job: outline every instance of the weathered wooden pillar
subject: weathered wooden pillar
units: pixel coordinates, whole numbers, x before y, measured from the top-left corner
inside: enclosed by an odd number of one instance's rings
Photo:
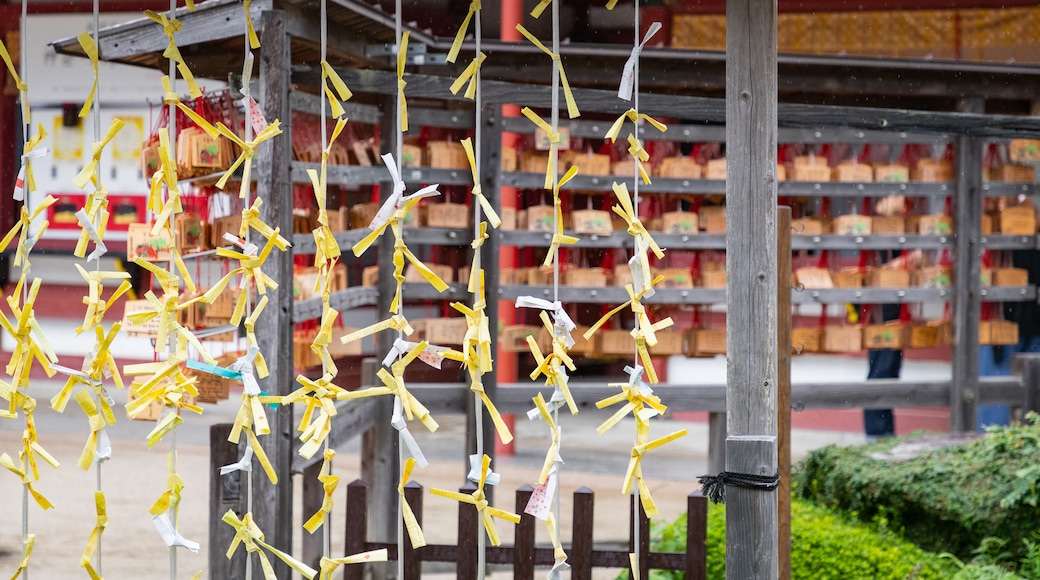
[[[230,509],[241,515],[245,501],[245,472],[237,471],[224,475],[219,474],[219,467],[237,462],[241,456],[240,446],[232,443],[227,440],[233,426],[228,423],[210,425],[210,499],[208,577],[232,580],[243,580],[245,571],[245,552],[238,549],[230,560],[224,554],[236,534],[234,529],[222,521],[221,517]]]
[[[263,199],[261,218],[272,227],[280,228],[283,235],[290,238],[293,230],[290,171],[291,153],[291,117],[289,105],[291,59],[285,13],[281,11],[264,11],[260,20],[262,50],[259,69],[260,101],[266,120],[280,119],[284,135],[262,144],[254,166],[257,182],[257,195]],[[279,478],[277,486],[271,483],[262,469],[254,469],[251,474],[254,486],[253,519],[266,535],[266,541],[275,547],[288,553],[292,553],[292,513],[293,485],[291,473],[293,439],[292,406],[266,408],[271,433],[259,439]],[[270,373],[268,377],[259,380],[261,389],[272,395],[285,395],[293,391],[294,375],[292,344],[292,253],[274,251],[262,266],[263,272],[279,283],[279,289],[268,292],[271,302],[255,325],[260,350],[264,353]],[[273,563],[278,578],[290,579],[291,569],[279,560]]]
[[[791,360],[792,352],[791,340],[792,326],[791,288],[790,279],[792,268],[791,241],[791,207],[779,207],[777,214],[777,313],[777,352],[778,358],[777,379],[777,417],[778,465],[781,479],[778,489],[778,575],[781,580],[788,580],[791,576],[791,489],[790,485],[791,467]]]
[[[979,322],[981,315],[981,217],[983,209],[982,178],[982,164],[983,148],[982,141],[976,137],[965,135],[957,139],[956,194],[954,202],[954,284],[953,310],[954,332],[952,383],[950,397],[950,427],[952,431],[974,431],[977,423],[977,414],[979,363]],[[966,99],[958,103],[959,112],[984,113],[984,102],[980,99]]]
[[[1024,423],[1025,415],[1031,412],[1040,412],[1040,353],[1020,353],[1015,355],[1012,361],[1012,374],[1018,376],[1022,382],[1024,392],[1021,404],[1021,417]]]
[[[776,161],[777,139],[777,0],[727,0],[726,24],[727,52],[726,130],[727,164],[727,409],[726,472],[772,476],[777,472],[777,288]],[[777,492],[729,485],[726,490],[727,514],[727,579],[776,579],[778,574]]]

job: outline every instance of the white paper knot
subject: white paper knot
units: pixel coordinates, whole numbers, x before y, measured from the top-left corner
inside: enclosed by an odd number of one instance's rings
[[[406,355],[419,345],[419,343],[404,340],[401,338],[396,338],[394,343],[382,361],[383,366],[390,367],[398,358]],[[441,369],[446,354],[450,349],[446,347],[428,344],[423,351],[418,357],[421,361],[434,368]]]
[[[21,164],[17,176],[13,196],[14,200],[19,201],[24,201],[25,183],[29,161],[33,159],[39,159],[50,153],[47,147],[35,148],[31,151],[21,156]]]
[[[96,227],[90,221],[85,209],[81,209],[75,213],[77,220],[83,229],[88,232],[89,237],[95,244],[95,249],[87,258],[87,262],[95,260],[107,253],[107,248],[103,242],[100,234]]]
[[[229,232],[225,232],[222,237],[233,245],[241,249],[243,254],[250,257],[257,257],[260,250],[258,246],[239,237]]]
[[[220,475],[225,475],[236,471],[251,472],[253,453],[251,446],[247,445],[241,459],[237,462],[220,467],[219,470]]]
[[[618,93],[618,97],[627,101],[631,101],[634,85],[634,74],[636,62],[642,50],[649,41],[662,27],[661,22],[653,22],[648,29],[642,41],[633,47],[630,55],[624,67],[623,74]]]
[[[260,395],[261,390],[253,371],[253,362],[259,352],[258,347],[250,347],[246,354],[238,359],[227,368],[240,374],[243,385],[243,394],[247,396],[253,396]]]
[[[183,537],[174,527],[170,521],[168,515],[164,513],[158,516],[153,516],[152,520],[153,524],[167,547],[183,547],[194,553],[198,553],[200,546],[197,542],[191,541]]]
[[[439,184],[435,184],[422,188],[412,195],[404,196],[405,185],[399,174],[396,163],[391,152],[381,156],[381,157],[391,176],[393,184],[393,191],[377,212],[369,226],[370,230],[376,230],[383,226],[404,203],[412,199],[440,195],[438,190]]]
[[[399,433],[401,442],[405,447],[410,457],[414,458],[417,465],[421,468],[427,467],[428,463],[418,444],[408,429],[407,422],[404,417],[401,399],[395,396],[394,403],[394,407],[391,424]]]
[[[481,478],[482,466],[482,455],[473,454],[469,456],[471,468],[467,476],[467,480],[478,484]],[[488,471],[485,477],[485,484],[496,486],[500,484],[500,475],[492,470],[489,465]]]
[[[634,367],[625,365],[624,370],[629,376],[629,386],[636,389],[641,396],[649,396],[653,394],[653,390],[642,378],[645,369],[641,365],[637,365]]]
[[[94,454],[94,464],[100,464],[112,458],[112,450],[111,441],[104,427],[98,431]]]

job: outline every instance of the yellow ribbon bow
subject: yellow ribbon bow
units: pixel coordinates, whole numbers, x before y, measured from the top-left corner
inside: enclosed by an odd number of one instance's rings
[[[222,516],[222,521],[235,528],[235,535],[226,553],[226,558],[231,559],[240,544],[244,545],[247,553],[256,553],[259,557],[265,580],[278,580],[267,556],[260,548],[265,549],[288,565],[294,570],[309,579],[313,579],[318,572],[287,554],[264,542],[264,535],[257,525],[253,522],[251,513],[247,513],[240,519],[231,509]]]
[[[84,189],[90,184],[99,185],[96,173],[104,148],[114,139],[117,134],[125,125],[125,121],[117,117],[115,117],[110,125],[108,130],[102,140],[92,144],[92,154],[91,159],[88,163],[72,181],[79,189]]]
[[[78,115],[81,118],[88,116],[92,107],[98,87],[99,71],[99,59],[98,48],[95,41],[90,32],[84,31],[77,38],[80,45],[83,49],[84,53],[90,61],[93,69],[93,80],[91,88]]]
[[[82,470],[87,471],[94,462],[95,453],[98,448],[100,433],[106,426],[115,422],[110,409],[107,415],[99,410],[89,391],[81,390],[75,396],[77,402],[83,410],[88,419],[90,430],[90,434],[77,463]],[[110,424],[109,418],[113,419]]]
[[[464,98],[474,101],[477,82],[477,74],[482,64],[487,57],[482,51],[477,57],[475,57],[456,79],[449,88],[452,94],[457,94],[465,86]]]
[[[11,579],[12,580],[17,580],[21,575],[23,571],[27,570],[30,558],[34,547],[35,539],[35,534],[28,534],[23,542],[23,556],[19,563],[19,565]]]
[[[377,376],[383,382],[385,389],[378,387],[357,391],[349,392],[345,397],[349,399],[357,397],[385,394],[392,394],[401,400],[403,410],[408,421],[418,418],[421,423],[431,432],[435,432],[439,427],[427,408],[413,395],[408,391],[404,379],[404,373],[407,366],[422,354],[428,345],[427,341],[422,341],[396,362],[392,364],[389,372],[384,368],[379,369]]]
[[[103,491],[95,491],[95,505],[96,517],[95,526],[90,535],[81,557],[80,565],[88,570],[88,573],[93,577],[97,575],[90,563],[96,551],[101,538],[109,520],[107,514],[106,500]]]
[[[347,344],[364,338],[386,330],[393,329],[406,335],[411,335],[414,331],[404,316],[400,314],[397,314],[388,319],[381,321],[359,330],[341,337],[340,340],[342,344]]]
[[[472,189],[472,193],[476,198],[493,228],[498,228],[501,224],[501,220],[498,214],[492,205],[483,194],[479,176],[477,170],[474,151],[471,139],[467,138],[461,141],[466,154],[472,173],[474,185]]]
[[[574,371],[576,368],[572,359],[567,352],[568,347],[566,341],[567,335],[557,335],[547,313],[543,311],[538,315],[553,338],[552,345],[549,351],[543,356],[539,346],[533,336],[527,336],[527,341],[536,362],[536,368],[529,375],[532,380],[536,379],[539,375],[543,375],[547,378],[545,384],[559,391],[573,416],[579,412],[576,404],[569,389],[569,380],[566,370]]]
[[[160,25],[169,41],[167,48],[163,52],[164,57],[175,62],[178,70],[188,85],[189,93],[192,98],[197,98],[202,95],[194,76],[184,60],[175,42],[175,33],[182,28],[182,24],[174,18],[170,18],[165,14],[145,9],[144,13],[146,17]]]
[[[663,259],[664,251],[658,245],[649,232],[639,219],[636,213],[634,204],[625,183],[613,182],[612,187],[620,205],[612,206],[613,212],[622,218],[628,225],[627,231],[632,237],[640,238],[658,259]]]
[[[535,37],[521,24],[517,24],[516,29],[535,46],[551,58],[554,62],[558,63],[560,82],[564,92],[569,118],[577,118],[580,114],[566,76],[559,54],[553,52]]]
[[[267,287],[275,291],[280,285],[262,271],[262,266],[272,251],[279,236],[279,229],[275,228],[273,237],[268,239],[264,247],[258,255],[249,255],[226,248],[218,248],[216,252],[218,256],[238,260],[240,266],[230,271],[205,293],[201,296],[200,301],[207,303],[213,303],[219,294],[224,291],[231,279],[236,275],[242,275],[242,287],[247,289],[251,286],[250,281],[255,283],[258,293],[262,296],[266,294]],[[250,292],[242,291],[237,299],[230,322],[234,325],[238,325],[241,321],[245,311],[245,307],[250,298]]]
[[[331,449],[326,449],[324,453],[323,462],[319,474],[317,478],[322,485],[324,493],[322,504],[318,510],[305,522],[304,527],[308,532],[312,534],[320,528],[325,522],[325,520],[331,513],[333,505],[333,495],[338,485],[340,478],[331,474],[331,461],[336,455],[335,451]]]
[[[635,340],[637,353],[643,364],[649,384],[656,384],[658,380],[648,349],[657,344],[656,331],[671,327],[674,322],[670,317],[654,323],[650,322],[649,317],[641,300],[652,287],[662,280],[664,276],[659,276],[651,282],[649,287],[636,292],[631,284],[627,284],[625,287],[630,299],[607,313],[583,335],[587,341],[591,338],[593,334],[615,314],[629,305],[636,318],[636,328],[632,329],[631,334]]]
[[[471,494],[465,494],[437,488],[431,488],[431,494],[474,505],[476,510],[490,541],[493,546],[500,546],[501,542],[493,518],[497,517],[518,524],[521,519],[519,515],[496,508],[490,506],[484,494],[484,488],[490,465],[490,457],[484,455],[482,460],[480,477],[477,489]]]
[[[535,410],[541,417],[549,428],[552,435],[552,442],[546,454],[542,469],[539,476],[538,483],[542,485],[546,484],[553,466],[559,456],[560,432],[540,391],[532,399],[536,406]]]
[[[557,522],[554,514],[550,512],[546,519],[546,524],[553,547],[554,559],[554,564],[548,576],[548,580],[562,580],[562,573],[571,567],[566,563],[567,555],[562,546],[559,534]]]
[[[77,270],[88,286],[88,294],[83,297],[83,303],[87,306],[83,324],[75,329],[76,334],[80,334],[85,330],[101,324],[105,315],[118,299],[131,289],[130,276],[128,272],[87,271],[78,264],[73,263]],[[106,301],[101,298],[104,280],[121,280],[120,285]]]
[[[632,448],[630,461],[626,472],[625,479],[622,489],[623,494],[630,494],[633,481],[637,484],[642,505],[648,517],[654,517],[659,513],[648,487],[642,475],[641,462],[646,452],[666,444],[686,435],[688,430],[683,429],[652,441],[648,441],[650,427],[648,422],[639,419],[637,414],[637,444]]]
[[[339,136],[346,124],[346,119],[340,118],[337,122],[327,145],[322,152],[320,172],[308,168],[307,172],[311,180],[316,202],[319,209],[318,218],[318,227],[312,231],[316,246],[315,259],[315,265],[320,269],[319,280],[325,280],[324,286],[328,288],[328,279],[334,264],[329,264],[329,260],[334,260],[341,255],[339,245],[336,241],[329,225],[327,205],[327,165],[333,144]],[[323,301],[328,302],[325,298],[323,293]]]
[[[33,359],[38,361],[49,377],[56,374],[52,366],[58,359],[35,318],[34,303],[38,295],[42,282],[39,278],[34,279],[23,305],[18,305],[18,300],[21,296],[25,270],[8,301],[15,323],[0,314],[0,326],[15,339],[15,348],[6,367],[7,374],[13,378],[15,387],[27,386]]]
[[[457,32],[452,45],[445,59],[451,63],[455,63],[470,23],[475,13],[481,9],[481,4],[480,0],[472,0],[467,13]]]
[[[297,430],[301,432],[299,438],[303,443],[299,450],[301,456],[308,459],[314,455],[325,441],[330,431],[332,417],[337,415],[336,401],[346,398],[346,390],[332,383],[334,377],[331,373],[326,373],[316,381],[299,374],[295,380],[303,386],[282,398],[282,405],[293,403],[306,402],[306,407],[301,417]]]
[[[43,157],[49,152],[48,148],[42,147],[36,150],[47,134],[42,123],[38,127],[37,133],[24,144],[19,171],[16,180],[13,198],[17,201],[23,201],[26,189],[30,192],[36,191],[36,184],[32,164],[33,159],[38,159]]]
[[[550,124],[537,115],[529,108],[526,107],[520,111],[526,117],[540,129],[546,132],[549,142],[549,148],[547,168],[544,184],[544,189],[552,189],[553,180],[557,163],[559,146],[562,136],[558,131],[554,131]]]
[[[325,557],[321,557],[319,580],[332,580],[334,574],[337,568],[342,565],[362,564],[374,562],[386,562],[388,558],[388,553],[386,548],[369,551],[342,558],[333,559]]]
[[[339,312],[328,306],[328,301],[323,299],[323,310],[319,330],[311,344],[310,348],[321,361],[325,371],[334,376],[338,375],[338,370],[329,351],[328,347],[332,341],[332,335],[333,325],[339,314]],[[330,279],[326,274],[326,280]]]
[[[323,86],[326,96],[330,104],[332,115],[338,119],[344,116],[345,112],[342,102],[350,99],[353,95],[345,83],[332,66],[326,61],[322,59],[321,63]],[[329,86],[330,81],[332,86]]]
[[[29,107],[29,102],[27,97],[28,85],[21,80],[16,67],[5,44],[0,39],[0,57],[5,63],[8,71],[17,89],[21,94],[19,99],[21,103],[24,124],[30,124],[31,122]]]
[[[250,12],[251,4],[251,0],[243,0],[243,5],[244,15],[247,25],[247,33],[250,46],[253,50],[260,48],[261,44],[254,27]]]
[[[484,269],[477,269],[478,289],[471,289],[476,296],[473,309],[459,302],[451,302],[451,307],[463,314],[467,322],[467,330],[462,344],[463,362],[470,376],[470,390],[479,395],[494,423],[500,439],[505,445],[514,439],[512,434],[495,406],[486,393],[481,377],[491,370],[493,361],[488,317],[485,312],[486,301],[484,295]]]
[[[595,406],[600,409],[625,401],[626,404],[598,427],[597,432],[602,435],[614,426],[629,413],[633,413],[637,417],[637,421],[645,421],[654,416],[663,414],[666,410],[666,406],[662,404],[660,399],[641,378],[645,368],[638,365],[634,367],[626,366],[624,370],[629,374],[629,383],[613,383],[608,386],[621,388],[622,392],[598,401]]]
[[[405,522],[405,528],[408,534],[413,549],[418,549],[427,545],[424,534],[412,509],[406,500],[404,491],[407,483],[416,464],[416,459],[412,457],[408,457],[405,461],[402,469],[402,473],[398,487],[399,500],[401,506],[402,516]]]
[[[644,184],[650,184],[651,182],[649,175],[643,164],[649,160],[649,154],[646,152],[641,143],[633,134],[629,134],[627,139],[629,144],[628,151],[632,158],[636,160],[638,172]]]
[[[243,167],[243,171],[239,193],[240,199],[246,199],[250,189],[252,162],[257,149],[263,142],[281,134],[280,121],[276,119],[250,141],[246,141],[241,138],[221,122],[217,122],[217,131],[240,147],[241,153],[221,177],[215,185],[222,190],[239,165]]]
[[[604,138],[608,139],[613,143],[616,141],[625,120],[627,119],[636,124],[640,118],[647,121],[659,131],[663,133],[667,130],[666,126],[647,114],[638,113],[634,108],[630,109],[618,117],[606,133]]]
[[[42,509],[47,510],[55,507],[45,497],[32,486],[34,479],[29,477],[29,473],[24,467],[24,460],[22,468],[16,465],[12,459],[6,452],[0,455],[0,466],[8,470],[19,478],[22,484],[26,486],[30,494]]]
[[[410,33],[407,31],[403,31],[397,57],[397,75],[398,99],[400,114],[400,126],[402,132],[408,132],[408,122],[407,103],[404,91],[407,83],[404,79],[404,73],[407,60],[407,50]]]
[[[0,252],[4,252],[17,234],[18,240],[15,258],[13,265],[23,269],[22,281],[24,282],[24,273],[29,267],[28,254],[49,226],[49,221],[44,219],[37,229],[35,235],[30,236],[31,224],[44,214],[48,208],[59,200],[49,194],[30,214],[25,204],[21,207],[19,220],[0,242]]]
[[[246,235],[250,228],[254,230],[267,240],[273,240],[274,246],[282,251],[286,251],[291,245],[286,238],[280,235],[280,230],[276,230],[264,222],[260,216],[260,209],[263,203],[261,198],[257,197],[248,208],[242,209],[242,218],[239,233],[240,238],[245,239]]]
[[[561,245],[572,245],[578,243],[579,239],[576,237],[564,234],[564,222],[562,210],[562,205],[559,193],[561,188],[569,182],[578,172],[578,166],[571,166],[567,171],[557,182],[553,187],[553,196],[556,227],[552,239],[549,250],[543,263],[543,267],[550,267],[556,258]]]

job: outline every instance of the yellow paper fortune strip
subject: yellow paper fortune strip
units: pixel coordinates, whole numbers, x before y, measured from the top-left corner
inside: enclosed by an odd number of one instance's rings
[[[431,494],[452,499],[459,502],[473,505],[492,545],[501,546],[501,541],[494,522],[493,518],[503,519],[516,524],[520,522],[520,515],[492,507],[488,503],[484,492],[484,488],[490,465],[490,458],[484,454],[481,466],[481,476],[479,480],[477,489],[471,494],[465,494],[437,488],[431,488]]]

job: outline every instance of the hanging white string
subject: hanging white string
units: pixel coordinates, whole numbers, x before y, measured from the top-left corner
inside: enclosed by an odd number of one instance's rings
[[[633,87],[633,108],[638,114],[639,108],[639,77],[640,21],[639,0],[633,0],[633,75],[632,79]],[[632,511],[633,565],[633,575],[637,577],[640,573],[640,511],[639,486],[635,485],[632,489]],[[639,191],[640,185],[640,160],[633,156],[633,214],[638,220],[640,199]],[[639,139],[642,120],[637,114],[635,122],[635,137]],[[638,346],[635,350],[633,367],[638,367],[640,362]]]
[[[474,60],[477,64],[475,72],[474,117],[474,172],[478,181],[473,186],[478,188],[481,175],[482,147],[482,124],[481,73],[480,61],[482,33],[481,26],[481,9],[476,9],[474,16],[474,37],[475,41]],[[483,429],[483,401],[479,393],[473,392],[476,447],[476,458],[483,458],[485,451],[485,445]],[[476,532],[478,543],[478,579],[485,579],[486,557],[486,535],[478,524]],[[480,203],[473,202],[474,222],[474,240],[478,240],[481,234],[482,209]],[[480,256],[481,247],[473,250],[475,254],[472,267],[478,276],[483,265]],[[483,293],[483,280],[481,279],[476,292]],[[479,299],[480,295],[474,295],[474,306]]]
[[[20,50],[19,61],[20,75],[23,83],[28,83],[27,57],[27,36],[26,32],[27,20],[27,0],[22,0],[21,8],[20,35]],[[28,546],[29,538],[29,500],[30,496],[28,483],[23,483],[22,498],[22,523],[23,549]],[[30,119],[25,118],[25,112],[30,110],[27,103],[20,103],[23,112],[22,125],[23,149],[29,141],[29,135]],[[26,210],[31,216],[31,195],[25,195],[23,203]],[[23,285],[22,292],[22,300],[23,308],[28,296],[28,290],[27,285]],[[26,580],[29,580],[29,569],[27,564],[21,576]],[[20,93],[22,99],[28,99],[28,91]],[[29,418],[27,414],[26,419],[27,430]],[[31,228],[33,224],[28,224],[24,227]]]
[[[244,52],[243,57],[242,87],[244,115],[244,141],[248,143],[253,139],[253,100],[250,89],[254,57],[251,50],[250,33],[252,29],[251,14],[245,10],[245,29],[243,35]],[[253,470],[243,471],[246,478],[247,484],[246,513],[251,514],[253,510],[253,497],[254,493]],[[245,568],[245,580],[252,580],[252,556],[247,550]],[[250,208],[252,192],[251,184],[245,184],[245,197],[242,201],[242,208]],[[252,311],[252,296],[245,303],[245,318],[249,317]],[[244,240],[247,248],[250,242],[250,228],[246,228],[244,235]],[[251,288],[242,288],[243,292],[251,292]]]
[[[320,5],[320,62],[325,63],[327,59],[327,0],[321,0]],[[323,516],[322,528],[323,532],[322,551],[323,558],[331,558],[331,528],[330,515],[326,510]],[[320,100],[320,128],[322,147],[328,147],[327,138],[327,98],[323,96]],[[328,75],[322,74],[322,95],[328,95]],[[322,356],[322,376],[328,375],[328,359]],[[319,271],[324,271],[326,276],[332,276],[331,268],[320,268]],[[327,436],[324,442],[325,452],[329,450],[329,442]],[[323,315],[327,312],[329,306],[327,300],[324,304]],[[330,462],[329,469],[330,476],[332,468],[331,463],[332,459],[326,459]],[[322,280],[322,288],[326,287],[327,280]],[[324,183],[322,187],[328,187]]]
[[[559,102],[560,80],[560,60],[555,57],[552,61],[551,98],[551,117],[550,122],[553,135],[559,135]],[[557,467],[553,497],[553,508],[557,538],[561,533],[560,527],[561,517],[561,498],[562,464]],[[559,55],[560,47],[560,33],[559,10],[560,0],[555,0],[552,4],[552,50],[554,55]],[[559,246],[553,247],[553,302],[559,302],[560,269]],[[559,188],[558,154],[549,159],[551,166],[553,191],[557,192]],[[553,232],[559,232],[560,212],[553,210]],[[559,426],[559,405],[553,405],[553,421],[555,425]]]
[[[171,101],[168,105],[169,129],[169,138],[171,155],[175,155],[177,139],[176,103]],[[171,476],[176,473],[177,465],[177,455],[176,430],[172,430],[170,434],[170,454],[168,471]],[[171,580],[176,580],[177,574],[177,547],[172,544],[169,548],[169,571]],[[168,512],[168,516],[175,531],[178,526],[179,499],[173,497]],[[168,73],[171,80],[171,86],[175,86],[177,69],[175,60],[170,59]],[[170,0],[169,19],[173,21],[176,17],[177,0]],[[175,350],[174,338],[171,334],[167,347],[167,360],[171,357]],[[171,261],[169,265],[169,271],[174,272],[176,268],[171,256]],[[171,216],[171,238],[176,239]],[[167,199],[170,194],[168,188],[166,188]],[[174,38],[171,33],[171,43]]]
[[[102,100],[100,74],[96,82],[93,103],[93,129],[95,142],[101,142],[101,104]],[[100,48],[100,0],[93,0],[93,34],[95,44]],[[97,538],[95,570],[98,575],[103,577],[102,555],[102,534],[98,534]],[[96,471],[96,491],[103,494],[102,477],[102,468],[103,460],[97,457],[94,462]],[[102,173],[102,164],[99,158],[96,171],[99,186]],[[95,271],[100,273],[100,259],[96,259],[95,264]],[[100,407],[101,393],[95,393],[96,399]]]
[[[397,175],[402,175],[403,144],[404,122],[403,118],[404,108],[403,98],[405,98],[403,90],[398,90],[395,105],[396,130],[395,135],[395,158],[397,169]],[[405,535],[403,514],[398,511],[396,526],[396,540],[398,548],[397,567],[397,578],[404,578],[404,564],[403,559]],[[401,52],[402,46],[403,29],[402,18],[402,0],[395,0],[395,39],[397,52]],[[406,460],[406,451],[401,439],[401,432],[397,430],[397,438],[399,473],[398,479],[403,479]],[[399,295],[397,302],[402,315],[404,311],[403,297]],[[404,340],[404,329],[398,331],[398,339]],[[395,404],[399,398],[395,394]],[[397,354],[400,361],[401,354]],[[400,53],[397,58],[401,58]],[[405,60],[408,55],[404,55]]]

